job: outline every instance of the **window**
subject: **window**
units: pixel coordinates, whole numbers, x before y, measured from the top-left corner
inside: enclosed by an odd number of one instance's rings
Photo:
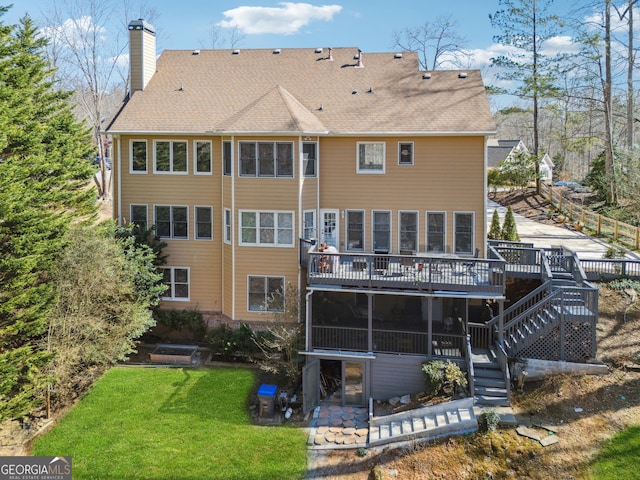
[[[390,252],[391,230],[391,212],[385,211],[373,211],[373,250],[383,252],[383,251]]]
[[[416,252],[418,245],[418,212],[411,212],[401,211],[399,214],[399,250]]]
[[[213,211],[212,207],[204,207],[196,206],[194,210],[195,218],[195,238],[201,240],[211,240],[212,238]]]
[[[413,165],[414,161],[413,160],[413,142],[402,142],[398,144],[399,148],[398,153],[398,165]]]
[[[275,177],[293,177],[293,143],[289,142],[240,142],[240,176]]]
[[[131,160],[130,167],[130,173],[147,173],[147,141],[132,140],[131,143],[131,149],[130,156]]]
[[[139,231],[143,231],[147,229],[147,221],[148,223],[147,214],[147,205],[130,205],[130,222],[138,227]]]
[[[303,151],[303,171],[305,177],[317,177],[317,167],[316,163],[317,155],[317,143],[303,143],[302,147]]]
[[[315,219],[316,219],[316,210],[305,210],[303,216],[304,214],[304,229],[303,236],[304,234],[304,239],[308,240],[317,238],[316,235],[316,226],[315,228],[316,223]]]
[[[364,211],[346,211],[347,237],[347,251],[364,251]]]
[[[357,159],[357,173],[385,173],[385,144],[382,142],[358,142]]]
[[[224,242],[230,244],[232,237],[232,218],[230,209],[224,209]]]
[[[427,212],[427,230],[426,234],[427,252],[441,253],[445,253],[445,212]]]
[[[187,141],[155,141],[154,170],[157,173],[187,173]]]
[[[163,281],[167,288],[162,297],[163,300],[178,301],[189,301],[189,269],[182,267],[163,267],[161,269],[163,273]]]
[[[224,141],[222,145],[223,149],[222,158],[223,156],[223,175],[228,176],[232,176],[232,145],[230,141]]]
[[[284,277],[248,276],[248,310],[253,311],[261,311],[282,312],[284,309]]]
[[[474,213],[455,212],[454,216],[455,242],[455,254],[466,254],[470,255],[473,254],[473,243]]]
[[[280,212],[264,211],[260,212],[252,211],[242,211],[240,214],[241,245],[280,246],[289,247],[293,247],[293,212]]]
[[[188,208],[183,206],[155,206],[155,218],[156,232],[159,238],[182,239],[188,239]]]
[[[194,160],[195,167],[195,174],[212,174],[212,150],[210,141],[194,141],[195,161]]]

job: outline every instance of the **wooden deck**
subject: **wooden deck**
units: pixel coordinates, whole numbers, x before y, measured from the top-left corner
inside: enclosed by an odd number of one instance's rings
[[[322,285],[337,287],[375,288],[411,290],[434,292],[439,291],[468,292],[492,295],[504,293],[505,272],[505,262],[501,260],[493,260],[457,257],[452,255],[435,256],[419,255],[411,256],[389,255],[356,255],[311,253],[308,265],[308,284],[317,286]]]

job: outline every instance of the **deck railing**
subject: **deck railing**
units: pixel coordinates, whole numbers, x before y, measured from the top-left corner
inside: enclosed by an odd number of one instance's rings
[[[371,351],[378,353],[386,353],[420,355],[431,357],[443,357],[464,358],[466,335],[443,333],[433,333],[430,338],[428,332],[388,330],[373,328],[372,333],[373,343]],[[312,348],[334,350],[357,351],[363,352],[370,351],[368,347],[368,330],[364,328],[358,328],[314,325],[312,329]]]
[[[636,279],[640,279],[640,261],[624,259],[581,259],[580,262],[588,280],[595,281],[606,280],[610,280],[618,278],[625,277]]]
[[[504,293],[505,279],[504,268],[506,262],[502,259],[486,259],[468,258],[451,255],[421,255],[356,254],[330,253],[312,251],[308,253],[309,257],[307,269],[309,285],[343,286],[365,288],[382,288],[409,289],[423,291],[450,291],[500,293]]]

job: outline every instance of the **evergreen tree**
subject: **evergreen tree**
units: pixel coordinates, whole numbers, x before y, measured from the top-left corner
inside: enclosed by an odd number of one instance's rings
[[[38,401],[37,393],[48,383],[44,370],[51,356],[37,345],[47,331],[47,317],[55,299],[55,290],[52,275],[59,253],[63,250],[65,234],[71,224],[91,217],[95,212],[95,192],[88,187],[92,172],[86,159],[92,150],[89,131],[76,121],[67,102],[70,93],[56,91],[50,80],[51,73],[42,57],[46,40],[38,36],[32,20],[25,16],[17,26],[0,25],[0,420],[22,416],[29,412]],[[0,7],[0,17],[8,10]]]
[[[520,242],[519,236],[517,232],[517,228],[512,208],[509,206],[507,210],[502,228],[502,238],[503,240]]]
[[[498,211],[499,210],[495,209],[492,216],[492,219],[488,235],[489,240],[501,240],[502,232],[499,217]]]

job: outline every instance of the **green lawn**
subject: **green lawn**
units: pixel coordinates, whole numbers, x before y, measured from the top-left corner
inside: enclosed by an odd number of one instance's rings
[[[639,478],[640,454],[640,426],[635,426],[621,432],[608,441],[596,457],[590,468],[590,474],[591,478],[601,480],[621,480],[626,479]]]
[[[109,480],[138,479],[212,480],[293,479],[302,478],[306,470],[306,435],[302,429],[282,427],[263,427],[252,425],[246,402],[254,387],[254,374],[251,370],[234,368],[198,369],[180,368],[113,368],[102,378],[82,401],[50,432],[34,443],[32,455],[71,455],[73,459],[73,478]]]

